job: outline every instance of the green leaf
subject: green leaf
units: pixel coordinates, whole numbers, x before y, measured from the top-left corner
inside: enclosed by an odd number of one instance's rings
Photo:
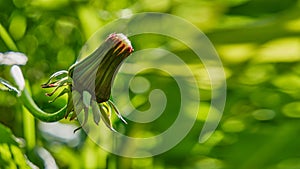
[[[6,90],[16,93],[14,94],[18,94],[21,92],[17,89],[12,85],[11,84],[11,83],[7,81],[2,78],[0,78],[0,90]]]
[[[25,169],[36,168],[26,157],[22,152],[21,148],[20,148],[15,136],[12,133],[9,128],[8,128],[4,126],[0,123],[0,167],[1,169],[20,168]]]
[[[0,136],[1,134],[0,141],[0,145],[4,144],[8,144],[18,146],[18,144],[15,138],[9,128],[8,128],[4,126],[0,123]]]

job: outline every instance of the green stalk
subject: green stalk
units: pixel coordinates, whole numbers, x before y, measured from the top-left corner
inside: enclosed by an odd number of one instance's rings
[[[29,111],[33,116],[42,121],[47,122],[54,122],[63,119],[65,115],[67,106],[65,106],[61,109],[56,112],[52,113],[49,113],[45,112],[38,107],[33,100],[30,94],[29,95],[29,91],[25,88],[22,92],[20,98],[23,103],[23,104]]]
[[[3,24],[0,24],[0,36],[3,40],[4,42],[10,50],[17,51],[18,51],[18,50],[14,42],[10,36],[9,35],[5,28],[1,25]]]
[[[33,149],[36,144],[36,140],[35,135],[36,137],[35,128],[35,120],[31,113],[23,106],[22,105],[23,117],[24,133],[24,137],[26,140],[27,145],[27,149],[31,150],[32,149]]]

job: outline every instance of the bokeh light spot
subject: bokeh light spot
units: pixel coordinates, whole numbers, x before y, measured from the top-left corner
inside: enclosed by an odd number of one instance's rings
[[[233,44],[231,45],[223,45],[218,47],[217,49],[220,54],[221,57],[224,61],[232,63],[238,63],[247,61],[253,54],[256,46],[253,44]]]
[[[274,40],[267,43],[259,50],[257,56],[256,61],[261,62],[288,62],[299,61],[300,59],[300,43],[299,38],[283,38],[275,40]]]
[[[240,132],[244,130],[245,129],[245,125],[241,120],[237,119],[229,119],[225,121],[222,126],[222,129],[227,132]]]
[[[274,118],[276,114],[273,110],[267,109],[261,109],[254,111],[252,114],[255,119],[263,121],[270,120]]]
[[[289,103],[284,106],[282,110],[284,115],[288,116],[286,117],[296,118],[300,118],[300,102],[291,102],[293,103]]]

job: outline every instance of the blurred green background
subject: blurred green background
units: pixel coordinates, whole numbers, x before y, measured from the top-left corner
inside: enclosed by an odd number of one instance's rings
[[[40,168],[83,168],[136,168],[149,168],[161,169],[165,168],[204,169],[300,169],[300,163],[300,61],[300,0],[192,0],[188,1],[176,0],[120,0],[116,1],[102,0],[0,0],[0,21],[1,27],[0,52],[6,52],[13,48],[26,54],[29,59],[27,65],[22,66],[23,74],[30,84],[34,99],[42,109],[53,112],[65,104],[65,99],[61,99],[52,104],[48,103],[49,99],[44,93],[49,91],[40,88],[40,85],[46,81],[50,74],[62,69],[66,69],[75,62],[83,45],[92,34],[107,23],[130,14],[142,12],[159,12],[172,14],[183,18],[195,25],[206,34],[215,47],[224,65],[228,86],[226,107],[221,121],[216,131],[208,141],[202,144],[198,144],[198,137],[205,118],[201,111],[194,127],[184,140],[172,149],[160,155],[149,158],[137,159],[125,158],[111,154],[101,149],[80,131],[73,135],[73,129],[79,124],[63,120],[58,124],[53,124],[55,132],[49,130],[49,126],[34,119],[27,111],[23,109],[19,101],[10,93],[1,91],[0,98],[0,162],[0,168],[24,168],[30,161]],[[175,107],[166,110],[165,114],[158,120],[145,126],[131,124],[127,126],[128,133],[138,133],[142,136],[155,132],[164,131],[177,116],[170,111],[179,107]],[[179,94],[172,94],[176,89],[168,86],[168,82],[160,84],[163,80],[156,77],[154,72],[145,72],[146,77],[151,79],[153,85],[161,86],[171,99]],[[157,37],[149,37],[142,41],[133,39],[133,46],[137,49],[161,45],[166,45]],[[132,103],[137,106],[145,102],[139,109],[147,109],[148,103],[131,93]],[[9,67],[0,66],[0,77],[10,80]],[[204,106],[209,107],[210,96],[208,88],[198,89],[205,95]],[[13,41],[11,44],[6,42],[3,31],[6,31]],[[171,100],[167,103],[171,105],[177,105],[178,99]],[[183,50],[177,48],[176,52],[191,55]],[[13,135],[20,139],[15,141]],[[28,159],[23,158],[24,153]]]

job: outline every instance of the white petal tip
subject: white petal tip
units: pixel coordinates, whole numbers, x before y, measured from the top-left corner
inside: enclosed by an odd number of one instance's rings
[[[27,63],[28,59],[26,55],[22,53],[18,52],[8,52],[4,53],[0,53],[0,64],[5,65],[25,65]]]
[[[18,88],[21,92],[25,87],[25,81],[21,70],[19,66],[15,65],[14,64],[11,68],[10,72],[15,82],[18,87]]]

